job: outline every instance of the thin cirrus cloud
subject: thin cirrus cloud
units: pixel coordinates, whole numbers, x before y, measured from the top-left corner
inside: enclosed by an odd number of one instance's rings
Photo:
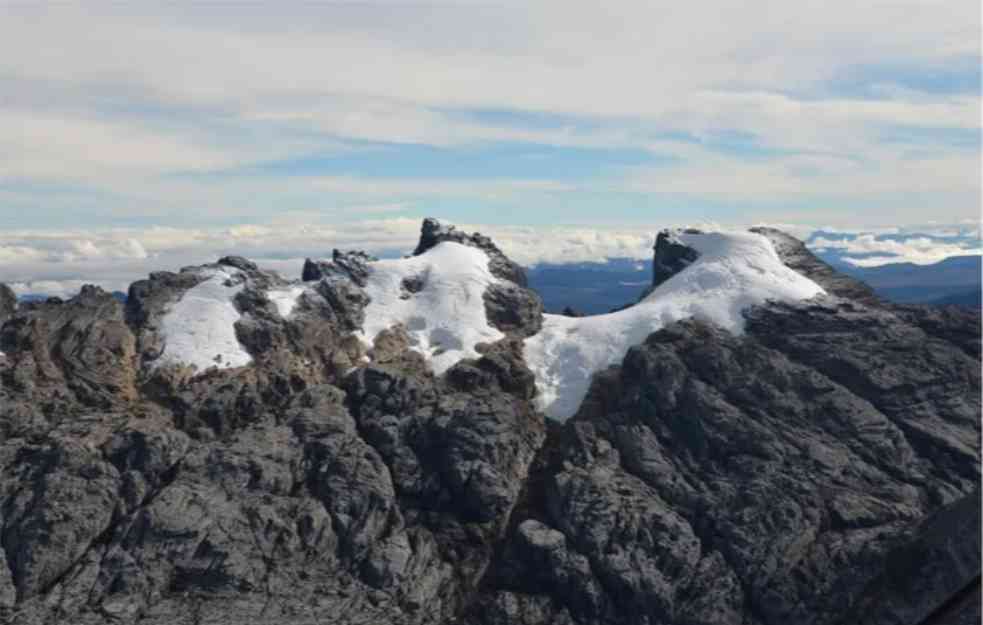
[[[980,181],[979,14],[969,2],[897,0],[859,5],[852,2],[623,2],[615,9],[576,3],[412,3],[238,5],[233,16],[219,5],[8,6],[0,34],[0,227],[59,230],[82,223],[94,229],[176,227],[218,232],[245,223],[271,223],[296,214],[340,224],[379,214],[410,219],[437,212],[460,222],[537,226],[566,223],[598,228],[691,220],[734,222],[751,219],[805,223],[836,221],[855,227],[922,222],[927,214],[953,221],[977,216]]]

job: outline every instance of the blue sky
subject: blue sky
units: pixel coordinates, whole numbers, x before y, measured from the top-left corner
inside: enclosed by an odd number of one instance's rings
[[[0,280],[26,272],[30,234],[64,241],[103,241],[109,231],[173,231],[178,242],[206,231],[213,237],[243,226],[265,229],[270,245],[302,227],[314,233],[405,226],[428,214],[462,223],[500,227],[618,229],[646,234],[662,225],[780,223],[803,233],[816,226],[877,229],[926,223],[980,220],[980,8],[977,2],[893,0],[878,2],[687,2],[618,2],[616,10],[572,2],[414,4],[393,2],[254,5],[176,4],[161,8],[126,4],[7,6],[0,30],[0,226],[19,247],[0,241]]]

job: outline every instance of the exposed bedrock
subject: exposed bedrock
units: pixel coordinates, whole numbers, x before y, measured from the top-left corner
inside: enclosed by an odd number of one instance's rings
[[[0,326],[13,315],[17,308],[18,304],[16,295],[10,287],[0,282]]]
[[[488,592],[471,616],[486,623],[846,623],[848,610],[866,587],[865,604],[886,614],[900,613],[901,588],[929,587],[903,619],[882,622],[915,623],[979,573],[979,551],[972,540],[918,550],[911,541],[925,532],[923,520],[948,505],[974,495],[979,484],[980,365],[957,345],[934,338],[882,310],[803,307],[757,310],[746,336],[738,337],[698,322],[680,322],[656,333],[628,353],[622,365],[598,376],[578,415],[553,432],[539,456],[507,538],[487,581]],[[979,510],[962,503],[947,515],[946,525],[979,534]],[[890,578],[901,560],[908,562],[900,580]],[[885,576],[894,584],[890,592],[876,590]]]
[[[671,230],[661,230],[657,236],[654,247],[652,286],[653,289],[684,269],[699,257],[699,252],[687,246],[676,238]],[[697,233],[696,229],[688,232]]]

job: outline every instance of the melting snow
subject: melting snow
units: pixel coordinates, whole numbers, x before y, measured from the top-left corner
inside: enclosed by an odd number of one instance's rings
[[[164,350],[154,366],[173,364],[195,366],[199,372],[213,366],[224,368],[245,366],[251,362],[251,357],[238,341],[235,331],[235,324],[241,316],[234,304],[234,296],[243,289],[243,283],[227,286],[225,282],[239,274],[223,269],[204,271],[209,278],[187,291],[183,295],[162,318],[160,331],[164,344]]]
[[[700,257],[691,265],[662,284],[635,306],[615,313],[581,318],[545,314],[544,327],[538,334],[526,340],[524,353],[528,365],[536,375],[539,407],[550,417],[563,420],[576,413],[586,393],[593,373],[621,362],[630,347],[642,343],[649,334],[679,319],[694,317],[710,321],[739,334],[744,328],[743,310],[767,300],[792,301],[806,299],[824,292],[820,286],[785,266],[765,236],[743,233],[676,234],[678,240],[700,252]]]
[[[429,360],[435,373],[441,374],[461,359],[480,357],[474,346],[480,342],[493,342],[504,337],[503,333],[488,324],[483,297],[488,286],[498,280],[489,272],[487,254],[479,249],[446,240],[419,256],[392,260],[372,261],[365,290],[372,300],[366,308],[362,339],[369,345],[380,332],[398,323],[404,326],[410,338],[412,348]],[[421,287],[417,293],[409,293],[403,286],[404,279],[417,280]]]

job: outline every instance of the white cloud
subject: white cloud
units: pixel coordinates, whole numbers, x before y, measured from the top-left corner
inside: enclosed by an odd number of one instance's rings
[[[400,255],[412,251],[419,237],[420,219],[393,217],[335,224],[313,221],[274,221],[213,228],[152,227],[103,230],[25,230],[0,232],[0,282],[11,283],[18,293],[42,293],[63,296],[73,295],[83,283],[95,283],[107,289],[125,291],[130,283],[156,270],[177,270],[183,266],[213,262],[227,253],[243,255],[289,278],[299,278],[304,257],[329,258],[332,249],[361,249],[379,255]],[[617,257],[650,259],[655,235],[662,227],[693,226],[706,230],[745,227],[739,224],[692,223],[656,223],[604,228],[561,226],[524,227],[481,224],[459,224],[462,231],[479,231],[491,237],[511,258],[526,266],[539,263],[598,262]],[[870,232],[851,232],[841,228],[842,240],[831,234],[817,237],[808,243],[812,249],[838,252],[843,259],[862,267],[894,262],[932,263],[954,255],[981,254],[977,231],[970,225],[935,224],[935,228],[964,230],[971,235],[955,242],[914,235],[902,241],[885,240]],[[803,239],[819,228],[805,224],[770,223]],[[833,228],[825,225],[821,230],[830,234]],[[900,232],[919,228],[897,227]]]
[[[244,255],[291,278],[299,277],[304,257],[329,257],[332,249],[362,249],[378,255],[397,255],[411,252],[419,238],[420,220],[407,218],[367,219],[336,225],[320,223],[288,223],[244,224],[221,229],[158,227],[96,231],[13,231],[0,233],[0,282],[11,282],[19,292],[41,292],[62,295],[74,293],[85,282],[95,283],[111,290],[126,290],[129,283],[157,270],[176,270],[183,266],[211,262],[226,254]],[[658,226],[616,229],[520,227],[461,224],[461,230],[480,231],[492,237],[510,257],[520,263],[602,261],[610,257],[648,258]]]
[[[623,179],[612,184],[625,190],[639,192],[679,193],[703,196],[724,195],[737,198],[779,198],[812,196],[850,198],[872,198],[879,194],[910,192],[950,195],[956,192],[965,194],[967,204],[974,201],[979,192],[980,155],[973,152],[946,152],[914,156],[892,147],[857,147],[857,151],[840,154],[788,154],[778,158],[756,158],[754,154],[739,156],[721,154],[705,147],[662,142],[651,146],[661,152],[677,156],[686,163],[682,167],[644,166],[627,169]],[[950,206],[954,213],[968,213],[967,206]],[[841,128],[820,125],[821,131],[835,133]]]
[[[408,197],[465,196],[491,198],[527,191],[567,192],[579,189],[578,185],[550,180],[522,179],[438,179],[416,178],[369,178],[349,176],[312,177],[310,184],[313,189],[332,193],[390,197],[399,196]]]
[[[474,227],[496,240],[506,254],[521,264],[532,265],[540,263],[603,262],[610,258],[623,257],[639,259],[650,257],[657,227],[630,229],[544,228],[499,227]]]
[[[18,297],[26,295],[41,295],[68,298],[78,293],[82,286],[92,281],[76,280],[41,280],[22,282],[12,282],[8,284]],[[102,282],[103,286],[112,290],[117,290],[112,282]]]
[[[674,97],[711,85],[732,83],[735,75],[756,86],[798,86],[830,77],[846,65],[892,60],[932,62],[953,53],[972,54],[978,50],[977,11],[967,3],[897,0],[861,6],[846,2],[711,2],[704,0],[683,5],[652,2],[623,2],[615,9],[578,3],[538,2],[475,8],[435,7],[344,7],[325,5],[310,15],[297,6],[237,10],[234,28],[202,8],[169,15],[91,7],[9,11],[4,48],[7,69],[55,80],[71,74],[86,82],[114,77],[149,86],[169,96],[223,102],[231,96],[246,100],[288,94],[352,94],[431,105],[499,106],[507,93],[519,108],[596,114],[643,115],[670,107]],[[54,40],[61,45],[37,46],[37,42]]]
[[[979,189],[979,151],[935,148],[917,156],[880,145],[877,134],[884,125],[979,129],[979,96],[915,93],[895,84],[879,101],[824,93],[824,85],[860,68],[881,68],[888,83],[892,67],[914,72],[946,69],[956,55],[979,56],[978,10],[971,3],[895,0],[861,5],[853,2],[699,1],[686,3],[622,2],[615,7],[549,2],[423,6],[400,3],[238,6],[234,21],[213,5],[150,9],[125,5],[10,7],[0,25],[0,76],[4,77],[5,104],[0,109],[0,177],[56,182],[73,181],[125,197],[126,211],[146,200],[185,217],[203,210],[233,212],[244,197],[274,197],[295,180],[257,181],[251,177],[198,182],[166,178],[168,173],[209,171],[342,149],[333,138],[456,147],[486,141],[527,141],[559,146],[636,147],[683,158],[675,167],[629,171],[626,181],[613,174],[602,190],[732,196],[755,200],[823,193],[863,199],[873,193],[942,193],[951,214],[968,215]],[[767,148],[794,152],[767,162],[749,162],[745,157],[651,138],[666,130],[706,138],[728,128],[751,134]],[[410,194],[445,195],[469,191],[461,182],[426,185],[407,182],[321,179],[329,190],[389,197]],[[502,118],[454,115],[454,109],[538,112],[572,117],[569,122],[540,125]],[[472,193],[517,193],[485,180]],[[566,183],[544,179],[540,184],[567,187]],[[24,203],[51,200],[25,196]]]
[[[863,255],[859,258],[844,257],[845,262],[861,267],[870,267],[903,262],[923,265],[932,264],[953,256],[983,255],[978,239],[975,243],[966,241],[948,242],[924,236],[911,236],[901,240],[880,238],[876,235],[867,233],[850,238],[834,239],[818,237],[810,241],[810,247],[818,251],[836,250],[846,255]]]

